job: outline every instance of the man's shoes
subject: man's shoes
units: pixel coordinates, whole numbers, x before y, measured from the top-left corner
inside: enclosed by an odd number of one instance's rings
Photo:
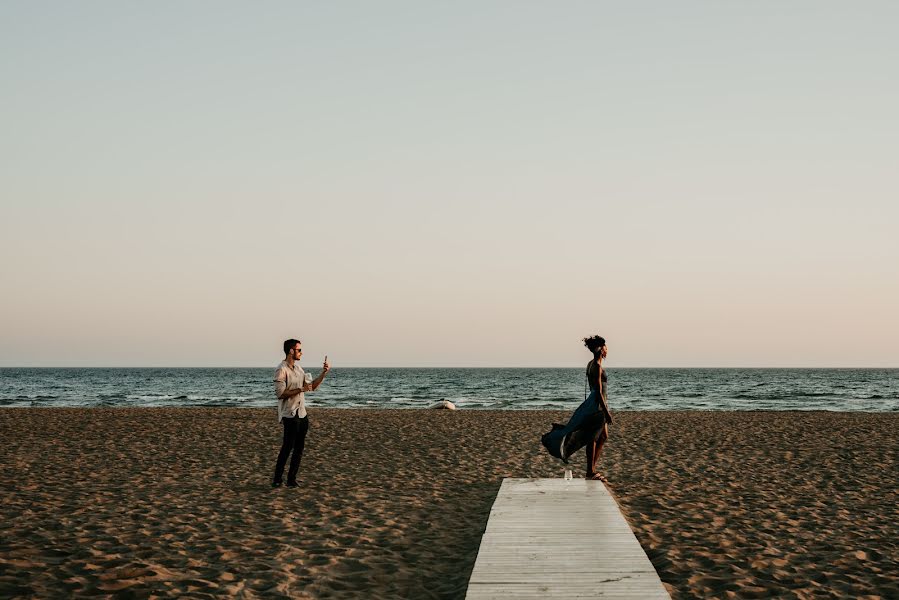
[[[276,480],[272,482],[272,487],[275,488],[281,487],[282,483],[282,481],[278,480]]]
[[[289,480],[286,485],[286,487],[293,488],[295,488],[299,487],[297,481],[293,480]]]

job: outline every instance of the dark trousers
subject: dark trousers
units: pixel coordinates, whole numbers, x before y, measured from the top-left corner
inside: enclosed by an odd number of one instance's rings
[[[294,482],[298,473],[309,425],[308,417],[299,418],[295,417],[281,419],[284,427],[283,442],[277,460],[274,478],[274,482],[281,482],[288,455],[292,454],[288,476],[288,482]]]

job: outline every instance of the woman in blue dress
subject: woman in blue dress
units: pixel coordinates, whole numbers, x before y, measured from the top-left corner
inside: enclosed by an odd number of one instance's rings
[[[596,335],[583,339],[584,343],[593,356],[586,369],[586,380],[590,391],[583,402],[573,413],[567,424],[553,424],[553,429],[541,437],[541,441],[550,453],[567,464],[569,457],[583,447],[586,451],[586,478],[606,482],[605,477],[596,471],[596,465],[603,447],[608,437],[608,427],[612,422],[612,417],[607,405],[607,376],[603,367],[603,362],[607,355],[608,347],[603,337]]]

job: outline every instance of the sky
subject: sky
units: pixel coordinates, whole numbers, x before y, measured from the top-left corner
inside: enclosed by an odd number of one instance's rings
[[[899,111],[899,4],[892,2],[526,2],[41,2],[5,0],[0,15],[0,366],[271,366],[281,360],[284,338],[302,338],[309,366],[328,356],[334,366],[581,367],[589,358],[580,338],[597,333],[608,339],[610,367],[899,367]]]

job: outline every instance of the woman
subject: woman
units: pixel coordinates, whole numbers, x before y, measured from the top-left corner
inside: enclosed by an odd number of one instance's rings
[[[608,437],[608,426],[613,422],[607,403],[607,377],[603,367],[603,362],[607,355],[607,345],[604,338],[597,335],[583,339],[585,345],[593,355],[593,359],[588,363],[586,371],[587,385],[591,391],[584,401],[574,412],[566,425],[553,424],[553,429],[542,437],[541,441],[550,453],[567,464],[569,457],[582,447],[585,447],[587,461],[586,478],[606,482],[606,478],[596,471],[596,465],[604,444]]]

